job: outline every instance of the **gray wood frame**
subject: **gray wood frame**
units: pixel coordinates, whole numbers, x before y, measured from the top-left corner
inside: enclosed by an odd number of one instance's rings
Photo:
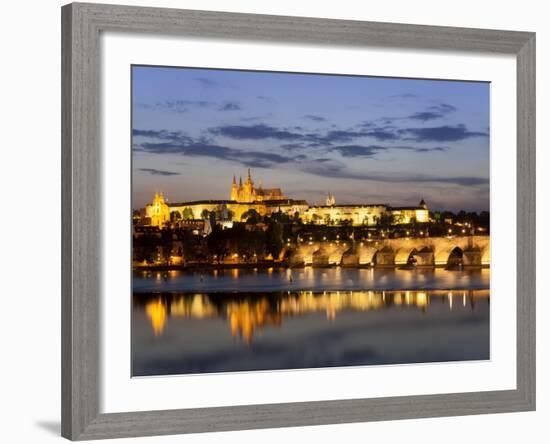
[[[75,440],[310,425],[535,410],[535,33],[275,16],[75,3],[62,7],[62,408],[62,436]],[[517,390],[500,391],[275,404],[105,414],[99,411],[100,259],[100,178],[99,77],[100,59],[99,34],[103,31],[164,34],[264,41],[271,40],[346,46],[373,46],[513,54],[517,59]]]

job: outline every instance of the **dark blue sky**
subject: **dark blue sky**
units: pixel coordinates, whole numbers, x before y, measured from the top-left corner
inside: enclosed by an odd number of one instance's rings
[[[133,205],[138,208],[151,201],[155,190],[162,190],[171,201],[210,199],[228,199],[232,174],[245,176],[247,168],[251,168],[254,179],[267,187],[281,187],[289,197],[306,199],[311,203],[323,203],[327,193],[332,191],[338,203],[387,203],[391,205],[415,205],[423,197],[431,209],[470,210],[489,210],[489,83],[236,71],[181,68],[133,67]]]

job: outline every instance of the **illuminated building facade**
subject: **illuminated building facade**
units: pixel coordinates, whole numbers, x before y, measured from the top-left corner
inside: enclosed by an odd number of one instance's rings
[[[150,225],[153,226],[161,227],[165,224],[170,221],[170,208],[166,202],[162,192],[160,193],[155,193],[155,195],[152,203],[147,205],[145,209],[145,213],[146,217],[150,220]]]
[[[216,212],[218,221],[228,220],[240,221],[252,210],[263,216],[278,212],[282,212],[291,216],[297,215],[303,222],[324,225],[338,225],[346,223],[355,226],[374,226],[382,222],[395,224],[424,223],[429,222],[429,210],[423,199],[418,206],[406,207],[394,207],[384,204],[349,204],[337,205],[334,195],[329,192],[325,205],[309,205],[307,201],[287,198],[279,188],[263,188],[261,184],[256,188],[249,169],[244,184],[241,177],[238,184],[234,175],[231,186],[230,200],[207,200],[176,203],[168,203],[162,193],[156,193],[152,203],[146,206],[145,213],[148,225],[161,227],[171,221],[171,213],[175,213],[178,219],[184,220],[195,219],[203,219],[206,213]]]

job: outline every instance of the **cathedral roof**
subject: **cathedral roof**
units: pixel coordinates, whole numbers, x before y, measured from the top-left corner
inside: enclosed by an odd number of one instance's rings
[[[389,207],[390,210],[423,210],[426,209],[421,206],[401,206],[399,207]]]
[[[282,190],[279,188],[259,188],[256,190],[256,194],[261,195],[283,195]]]

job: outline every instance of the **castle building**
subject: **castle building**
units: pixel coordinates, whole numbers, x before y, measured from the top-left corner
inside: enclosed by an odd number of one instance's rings
[[[393,219],[394,223],[399,224],[405,224],[410,223],[414,221],[418,223],[422,223],[429,222],[429,211],[426,203],[423,198],[417,207],[391,207],[390,211]]]
[[[336,199],[332,193],[328,193],[326,200],[326,205],[309,205],[307,201],[287,198],[279,188],[263,188],[261,184],[256,188],[249,169],[245,183],[240,177],[238,185],[234,175],[228,200],[208,200],[174,203],[168,203],[162,193],[156,193],[152,203],[147,205],[145,209],[146,223],[151,226],[162,227],[169,223],[174,219],[183,221],[204,219],[206,213],[214,212],[218,221],[242,221],[250,210],[254,210],[261,216],[281,212],[293,217],[297,215],[305,223],[312,223],[322,225],[336,225],[347,223],[356,226],[373,226],[388,219],[394,224],[424,223],[429,221],[429,212],[426,202],[422,199],[418,206],[404,207],[394,207],[384,204],[336,204]]]
[[[387,214],[388,210],[388,206],[381,204],[371,204],[361,205],[357,204],[341,205],[330,204],[330,205],[311,206],[303,213],[302,218],[304,222],[309,223],[330,225],[331,224],[338,225],[346,222],[352,225],[360,225],[373,226],[383,220],[383,216]]]
[[[242,178],[239,178],[239,182],[238,186],[234,175],[231,188],[230,199],[231,201],[248,203],[251,202],[259,202],[273,200],[283,200],[287,199],[283,194],[280,188],[276,188],[264,189],[261,184],[257,189],[254,185],[254,182],[251,177],[250,169],[248,169],[247,178],[243,185]]]

